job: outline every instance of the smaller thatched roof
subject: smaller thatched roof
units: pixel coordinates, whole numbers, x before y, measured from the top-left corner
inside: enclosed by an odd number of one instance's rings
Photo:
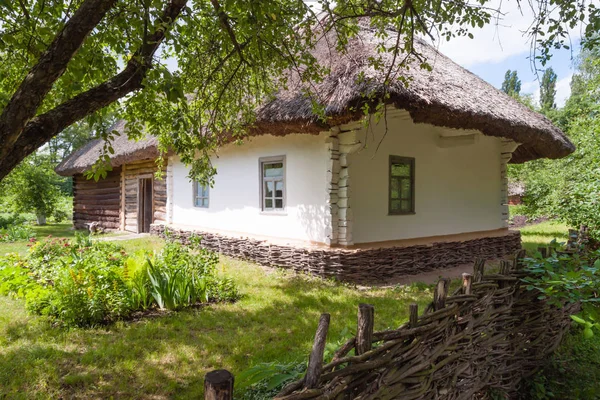
[[[146,159],[154,159],[159,156],[158,145],[158,140],[154,137],[148,137],[137,141],[129,140],[125,131],[125,121],[121,120],[114,124],[110,129],[122,133],[112,141],[112,146],[115,151],[111,156],[111,165],[114,167],[135,161]],[[82,173],[89,169],[101,156],[105,140],[99,139],[91,141],[77,150],[60,163],[55,169],[58,174],[64,176],[70,176]]]

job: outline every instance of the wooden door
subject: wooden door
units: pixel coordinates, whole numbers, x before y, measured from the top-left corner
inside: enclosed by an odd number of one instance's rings
[[[153,193],[152,178],[139,178],[138,201],[138,233],[146,233],[150,231],[150,226],[153,221]]]

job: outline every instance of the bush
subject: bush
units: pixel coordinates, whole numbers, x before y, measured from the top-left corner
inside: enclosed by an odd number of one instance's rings
[[[571,255],[554,251],[550,257],[544,258],[538,253],[535,257],[525,259],[528,276],[522,280],[527,286],[527,290],[537,290],[539,294],[538,299],[547,301],[551,304],[561,308],[566,304],[581,303],[582,312],[578,315],[572,316],[573,321],[583,326],[583,336],[592,337],[595,329],[600,329],[600,315],[598,311],[600,287],[600,250]]]
[[[6,229],[11,226],[20,225],[22,225],[26,220],[24,217],[19,214],[13,213],[14,214],[0,215],[0,229]]]
[[[35,233],[31,227],[24,225],[14,225],[9,227],[5,229],[0,228],[0,242],[12,242],[22,240],[29,240],[35,237]]]
[[[14,254],[0,259],[0,294],[11,294],[25,299],[27,307],[30,312],[49,316],[67,326],[93,326],[131,317],[133,313],[155,307],[175,310],[209,301],[233,301],[239,297],[237,289],[229,279],[217,276],[215,272],[218,259],[214,253],[204,250],[196,251],[180,244],[170,243],[157,255],[142,252],[129,256],[120,245],[103,241],[92,241],[89,236],[77,235],[75,241],[49,238],[33,244],[25,259]]]

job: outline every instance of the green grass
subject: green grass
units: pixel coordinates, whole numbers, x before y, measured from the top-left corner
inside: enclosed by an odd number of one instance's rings
[[[225,368],[236,374],[257,363],[272,361],[305,361],[310,350],[319,316],[323,311],[331,313],[330,342],[341,340],[344,328],[356,326],[357,305],[362,302],[374,304],[376,312],[376,330],[396,327],[408,319],[408,303],[419,302],[421,310],[431,300],[432,292],[428,286],[418,285],[395,289],[359,289],[354,287],[274,270],[266,270],[253,264],[222,257],[219,268],[234,279],[244,297],[235,304],[216,304],[202,308],[148,318],[133,322],[121,322],[109,327],[67,331],[56,328],[42,318],[28,315],[21,301],[0,296],[0,397],[15,398],[201,398],[204,373],[214,369]],[[161,246],[158,238],[144,238],[123,242],[129,250]]]
[[[580,328],[575,328],[568,333],[557,351],[538,374],[529,380],[530,384],[526,398],[537,399],[553,398],[564,400],[595,399],[600,398],[600,335],[596,334],[591,338],[585,339]]]
[[[43,318],[27,314],[22,301],[0,296],[0,398],[28,399],[33,398],[201,398],[204,373],[214,369],[225,368],[236,374],[259,362],[280,361],[305,361],[310,350],[319,315],[328,311],[332,316],[328,341],[334,343],[342,339],[344,330],[356,326],[356,306],[362,302],[374,304],[376,312],[376,330],[396,327],[408,319],[408,304],[417,301],[422,309],[431,300],[432,288],[421,284],[395,289],[365,289],[274,270],[266,270],[254,264],[221,257],[220,270],[233,278],[244,297],[236,304],[220,304],[169,314],[160,314],[135,321],[117,323],[111,326],[85,330],[65,330],[56,328]],[[521,229],[524,245],[532,250],[556,237],[566,239],[566,226],[551,222]],[[154,236],[120,242],[129,253],[139,249],[159,249],[164,242]],[[49,235],[73,237],[68,224],[35,227],[39,238]],[[27,248],[25,241],[13,244],[0,244],[0,254],[10,251],[26,252]]]
[[[535,252],[539,246],[546,246],[554,239],[558,242],[566,242],[568,239],[568,226],[560,222],[550,220],[552,221],[546,221],[539,224],[526,226],[527,227],[520,228],[523,247],[529,252]]]

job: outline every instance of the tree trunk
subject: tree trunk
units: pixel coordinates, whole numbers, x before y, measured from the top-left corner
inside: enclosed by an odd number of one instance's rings
[[[46,214],[44,213],[39,212],[37,213],[36,214],[37,224],[41,226],[47,225],[46,224]]]
[[[107,81],[59,105],[43,114],[33,117],[39,105],[48,92],[47,81],[54,83],[62,73],[57,66],[52,79],[41,79],[44,84],[36,85],[28,80],[33,72],[37,74],[43,73],[39,65],[34,66],[30,73],[0,116],[0,181],[26,157],[38,149],[70,125],[137,90],[142,88],[142,81],[151,67],[154,54],[164,39],[167,32],[165,26],[172,27],[188,0],[171,0],[166,6],[160,18],[155,31],[147,37],[145,42],[130,59],[124,70]],[[85,4],[101,4],[112,5],[111,0],[88,0]],[[73,39],[61,37],[62,42],[72,39],[71,47],[79,40],[84,39],[79,35],[72,35]],[[51,46],[43,57],[52,59],[57,48]],[[36,99],[38,96],[42,99],[36,102],[28,99]],[[23,110],[19,107],[23,103],[27,106]],[[27,96],[16,96],[23,91]],[[91,23],[98,18],[90,18]],[[13,109],[22,111],[12,113]],[[61,52],[62,57],[66,54]]]

